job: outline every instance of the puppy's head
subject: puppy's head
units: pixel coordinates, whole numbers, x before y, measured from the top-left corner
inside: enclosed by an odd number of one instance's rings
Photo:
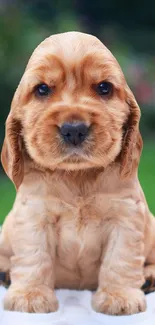
[[[6,135],[2,152],[2,163],[8,175],[18,188],[22,181],[23,175],[24,151],[37,165],[51,170],[58,169],[72,170],[85,169],[93,167],[106,167],[116,160],[120,162],[120,171],[123,176],[130,176],[138,165],[142,143],[139,130],[140,111],[133,95],[127,85],[124,76],[118,63],[109,50],[95,37],[77,32],[70,32],[49,37],[36,48],[30,59],[12,102],[11,110],[6,123]]]

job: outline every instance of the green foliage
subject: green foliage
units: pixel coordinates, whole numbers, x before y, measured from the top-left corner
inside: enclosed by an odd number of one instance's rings
[[[155,152],[155,148],[153,144],[145,144],[141,160],[139,171],[139,176],[142,187],[146,196],[147,201],[152,212],[155,214],[155,198],[154,193],[155,175],[154,170]],[[0,179],[0,224],[2,223],[5,217],[8,213],[12,207],[15,196],[15,191],[14,187],[10,181],[5,177],[4,177]]]

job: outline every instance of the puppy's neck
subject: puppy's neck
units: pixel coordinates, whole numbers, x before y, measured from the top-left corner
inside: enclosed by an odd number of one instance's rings
[[[103,167],[94,167],[86,169],[74,170],[76,171],[70,170],[57,169],[53,170],[47,169],[37,164],[26,154],[24,156],[25,165],[24,169],[25,179],[35,181],[35,179],[45,180],[50,183],[52,181],[58,181],[56,182],[62,181],[66,184],[73,183],[78,187],[81,187],[85,183],[94,185],[98,183],[98,182],[104,184],[107,190],[115,187],[114,184],[118,186],[121,181],[120,176],[120,167],[118,162],[114,162],[105,168]]]

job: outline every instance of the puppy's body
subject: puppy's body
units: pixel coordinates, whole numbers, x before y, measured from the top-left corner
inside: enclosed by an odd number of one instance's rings
[[[147,259],[152,248],[152,241],[155,229],[153,220],[144,201],[144,198],[138,180],[134,182],[119,182],[119,174],[116,167],[104,170],[91,170],[87,172],[75,173],[55,172],[42,175],[34,172],[25,178],[24,184],[17,195],[13,210],[8,218],[12,218],[11,225],[14,233],[8,235],[14,252],[20,250],[20,246],[19,241],[25,231],[25,236],[29,236],[29,231],[35,227],[32,234],[35,248],[35,238],[42,229],[47,229],[46,239],[42,238],[40,249],[44,246],[46,240],[50,248],[49,255],[54,259],[55,286],[61,288],[74,288],[97,289],[98,277],[100,266],[106,254],[106,266],[108,269],[112,259],[116,259],[116,265],[119,254],[126,254],[125,248],[120,246],[124,238],[119,238],[118,228],[123,226],[123,222],[126,226],[125,232],[131,244],[131,261],[136,262],[133,257],[133,250],[138,249],[138,244],[135,240],[134,235],[139,232],[139,240],[141,245],[144,239],[144,255],[140,259]],[[124,261],[120,262],[119,276],[122,276],[120,283],[126,285],[125,273],[125,269],[130,262],[127,257],[127,262],[123,265]],[[117,256],[113,251],[113,247],[107,248],[108,237],[112,234],[112,246],[117,242],[118,247]],[[142,278],[133,273],[131,276],[131,286],[133,279],[137,277],[137,287],[143,284]],[[28,216],[26,211],[31,211],[32,215]],[[139,261],[140,256],[137,254],[137,263],[142,261]],[[18,215],[17,210],[23,212]],[[26,226],[25,219],[29,220]],[[21,227],[23,222],[23,232]],[[33,214],[37,216],[32,218]],[[39,195],[36,196],[37,191]]]
[[[51,286],[57,288],[86,289],[97,289],[101,264],[105,265],[103,280],[103,286],[107,283],[114,288],[118,286],[124,287],[133,285],[140,288],[145,281],[141,269],[137,273],[136,268],[144,263],[154,262],[154,253],[153,249],[154,243],[155,224],[146,204],[138,179],[134,181],[120,181],[118,166],[114,165],[104,171],[103,169],[91,170],[84,172],[72,172],[68,173],[61,171],[42,173],[35,171],[28,173],[17,195],[14,207],[5,222],[9,227],[4,226],[3,233],[4,238],[7,242],[7,256],[18,255],[18,258],[12,257],[12,264],[16,266],[12,271],[12,282],[28,273],[25,280],[28,287],[32,285],[30,275],[37,272],[41,269],[41,277],[48,280]],[[117,313],[109,305],[107,312]],[[32,255],[32,260],[24,255],[26,253]],[[52,262],[48,266],[47,260],[52,258]],[[134,305],[132,312],[137,311]],[[109,283],[112,277],[113,284]],[[22,269],[20,266],[22,258]],[[27,246],[29,241],[31,246]],[[141,251],[145,252],[141,256]],[[116,244],[118,249],[115,251]]]
[[[1,264],[7,256],[11,259],[11,278],[12,284],[5,298],[5,308],[11,310],[45,312],[57,310],[57,302],[54,292],[54,288],[98,289],[93,298],[93,306],[98,311],[113,314],[129,314],[145,310],[145,297],[140,289],[146,278],[155,275],[154,268],[155,222],[149,210],[137,177],[137,171],[142,145],[139,129],[140,110],[131,92],[128,87],[118,64],[109,51],[94,37],[77,33],[67,33],[63,38],[59,35],[47,40],[34,52],[14,98],[12,109],[7,121],[6,137],[2,153],[2,159],[5,170],[18,189],[16,200],[13,209],[4,223],[1,239]],[[62,125],[66,127],[71,126],[77,133],[77,125],[88,130],[85,140],[77,146],[69,138],[68,133],[62,135]],[[101,80],[110,80],[113,86],[112,90],[107,96],[99,97],[97,91]],[[40,97],[36,96],[36,84],[45,82],[51,87],[48,96]],[[64,61],[60,62],[60,54],[63,55]],[[65,38],[70,48],[66,47]],[[77,136],[81,137],[81,130]]]

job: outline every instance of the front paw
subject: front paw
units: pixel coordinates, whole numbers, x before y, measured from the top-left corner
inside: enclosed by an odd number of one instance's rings
[[[26,287],[26,288],[19,286],[21,287],[13,286],[12,284],[8,290],[6,295],[4,299],[4,309],[12,311],[16,311],[32,313],[44,313],[55,312],[58,308],[58,302],[53,290],[52,290],[46,286],[43,285],[38,287]]]
[[[146,302],[144,294],[140,289],[132,289],[126,288],[128,289],[112,290],[104,290],[98,289],[96,293],[93,296],[92,301],[92,305],[95,310],[95,311],[111,315],[129,315],[141,312],[144,312],[146,309]]]

